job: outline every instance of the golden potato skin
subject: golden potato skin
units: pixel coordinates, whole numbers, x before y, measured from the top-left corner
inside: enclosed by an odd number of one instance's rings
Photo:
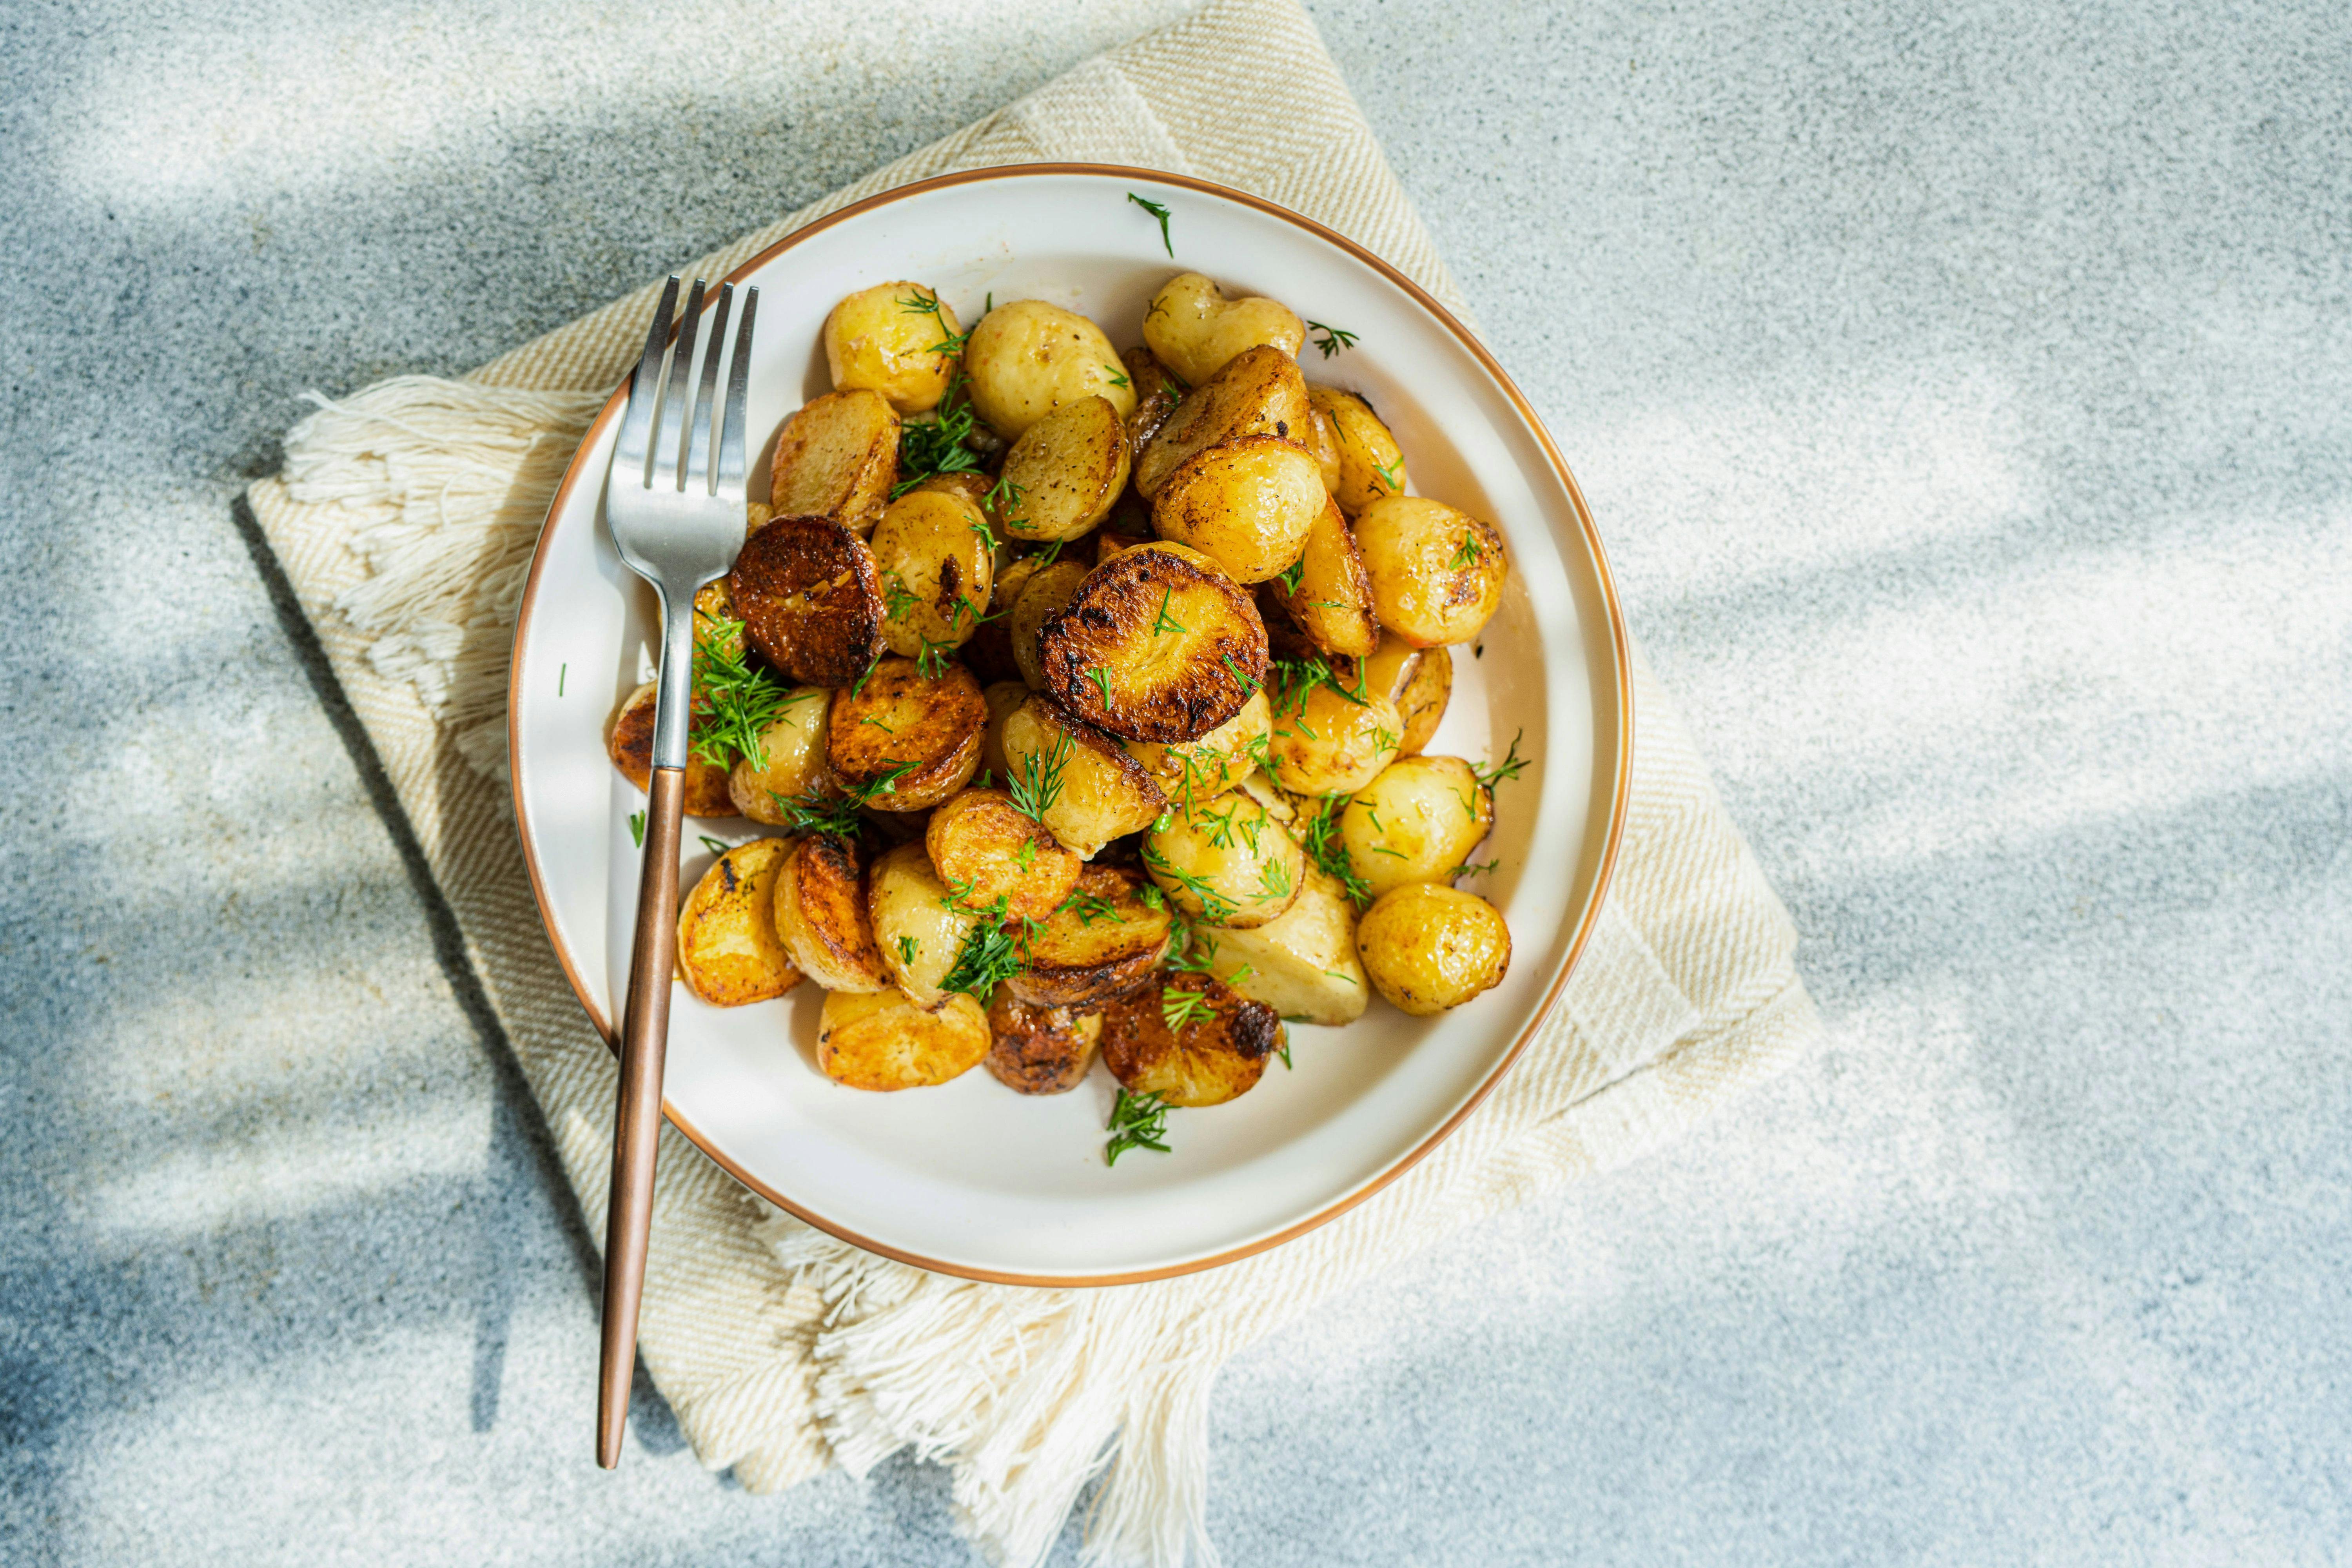
[[[729,593],[752,649],[797,684],[832,688],[851,686],[883,650],[883,605],[878,568],[866,542],[836,521],[819,516],[781,515],[746,540],[727,579]]]
[[[1148,986],[1106,1005],[1100,1043],[1104,1060],[1122,1086],[1134,1092],[1157,1094],[1171,1106],[1197,1107],[1224,1103],[1255,1087],[1284,1039],[1283,1022],[1270,1006],[1246,999],[1208,973],[1164,973],[1159,985]],[[1169,995],[1176,992],[1202,998],[1211,1015],[1171,1027],[1164,1016]]]
[[[1167,952],[1172,922],[1162,899],[1158,908],[1143,900],[1144,879],[1131,869],[1104,865],[1087,865],[1071,896],[1025,942],[1027,967],[1004,984],[1013,995],[1037,1007],[1092,1007],[1137,989],[1157,974]]]
[[[1018,489],[1018,499],[999,507],[997,518],[1011,537],[1040,542],[1076,538],[1102,521],[1124,490],[1130,473],[1131,455],[1124,422],[1108,400],[1097,395],[1065,404],[1033,425],[1013,442],[1000,474],[1003,481]]]
[[[1241,994],[1272,1006],[1281,1016],[1327,1026],[1349,1024],[1366,1011],[1372,993],[1356,950],[1357,911],[1339,883],[1317,867],[1308,866],[1300,895],[1288,910],[1266,924],[1244,930],[1224,929],[1202,934],[1212,972]]]
[[[1306,340],[1306,326],[1297,315],[1275,300],[1257,296],[1228,298],[1213,279],[1194,271],[1173,277],[1156,292],[1147,309],[1141,330],[1150,351],[1187,382],[1196,384],[1208,380],[1244,350],[1268,345],[1295,360]]]
[[[985,1064],[992,1076],[1017,1092],[1030,1096],[1063,1093],[1082,1082],[1094,1059],[1103,1025],[1099,1011],[1066,1007],[1037,1007],[1020,1000],[1007,985],[999,987],[986,1013],[993,1038]]]
[[[1126,428],[1131,455],[1139,453],[1164,424],[1189,388],[1144,346],[1125,350],[1120,360],[1138,396],[1135,409],[1127,416]]]
[[[1105,398],[1122,420],[1135,406],[1135,393],[1109,341],[1091,321],[1060,307],[1034,300],[1015,301],[990,311],[971,331],[962,358],[972,405],[982,419],[1007,441],[1013,441],[1054,409],[1095,395]]]
[[[1244,351],[1186,395],[1136,458],[1134,487],[1144,499],[1152,500],[1171,473],[1194,454],[1212,446],[1253,436],[1267,436],[1285,440],[1305,437],[1309,413],[1306,384],[1294,360],[1275,347],[1260,346]]]
[[[1128,742],[1124,749],[1140,763],[1172,802],[1206,801],[1238,785],[1267,757],[1271,725],[1270,706],[1263,689],[1252,693],[1235,717],[1192,742],[1167,743]]]
[[[788,692],[789,700],[779,717],[761,731],[758,738],[759,759],[747,755],[738,758],[728,776],[730,800],[740,814],[762,824],[778,825],[786,820],[782,803],[815,792],[831,793],[824,745],[832,692],[823,688],[799,687]]]
[[[900,427],[899,414],[877,391],[856,388],[819,396],[797,411],[780,431],[772,470],[769,505],[773,516],[825,516],[859,535],[868,531],[880,515],[897,479]]]
[[[1398,750],[1401,756],[1417,755],[1425,749],[1443,720],[1450,700],[1454,671],[1452,647],[1442,645],[1427,649],[1396,700],[1404,730]]]
[[[1386,695],[1402,709],[1404,694],[1416,678],[1426,653],[1391,632],[1382,630],[1373,654],[1359,667],[1368,689]]]
[[[936,874],[950,888],[961,889],[961,901],[976,909],[991,909],[1000,898],[1005,900],[1005,920],[1044,920],[1050,916],[1076,884],[1084,862],[1057,842],[1049,831],[1016,808],[1011,794],[997,788],[968,788],[933,810],[924,837]]]
[[[860,688],[835,693],[826,731],[826,763],[836,780],[853,792],[872,788],[895,773],[898,776],[868,797],[867,804],[883,812],[906,812],[934,805],[960,790],[978,770],[987,711],[977,680],[961,665],[951,663],[936,678],[922,675],[914,660],[893,657],[878,660]]]
[[[1351,519],[1381,498],[1402,493],[1410,481],[1402,455],[1391,434],[1365,400],[1356,395],[1328,387],[1313,386],[1307,392],[1311,404],[1329,421],[1338,447],[1339,474],[1330,494]]]
[[[648,789],[651,775],[656,694],[656,683],[647,682],[625,696],[606,724],[607,754],[622,775],[641,791]],[[729,770],[698,759],[690,750],[685,771],[683,811],[696,817],[727,817],[740,814],[729,789]]]
[[[1161,538],[1202,551],[1240,583],[1254,584],[1275,577],[1300,558],[1310,531],[1329,504],[1313,459],[1299,447],[1273,436],[1244,437],[1198,452],[1169,474],[1153,500],[1153,526]]]
[[[1449,888],[1416,882],[1393,889],[1373,903],[1358,922],[1358,947],[1366,973],[1381,996],[1408,1015],[1425,1017],[1461,1005],[1499,984],[1508,970],[1511,937],[1501,914],[1483,898]]]
[[[738,1006],[782,995],[800,981],[801,975],[775,933],[772,900],[778,871],[791,846],[786,840],[763,837],[723,852],[687,898],[678,916],[677,967],[681,977],[695,994],[716,1006]]]
[[[1087,579],[1089,569],[1081,560],[1062,560],[1036,571],[1027,582],[1008,619],[1010,641],[1014,660],[1024,680],[1034,690],[1046,689],[1039,636],[1045,622],[1072,599]]]
[[[1344,473],[1337,428],[1325,406],[1315,399],[1310,388],[1309,400],[1309,416],[1306,440],[1302,443],[1316,459],[1328,490],[1336,493]]]
[[[1502,538],[1491,525],[1454,508],[1424,498],[1395,496],[1374,502],[1356,518],[1356,535],[1370,580],[1375,610],[1381,625],[1423,648],[1473,641],[1498,606],[1507,568]]]
[[[1213,925],[1245,929],[1266,924],[1290,909],[1304,884],[1305,858],[1298,845],[1259,801],[1236,790],[1187,809],[1178,805],[1163,815],[1146,836],[1141,852],[1144,867],[1167,897],[1182,913]]]
[[[1294,577],[1286,572],[1269,580],[1266,585],[1309,647],[1322,652],[1360,658],[1371,655],[1377,647],[1381,630],[1375,618],[1369,574],[1351,532],[1337,504],[1326,497],[1321,510],[1307,530]]]
[[[953,1079],[985,1058],[992,1043],[986,1013],[973,998],[957,994],[935,1009],[926,1009],[895,990],[874,994],[831,993],[821,1012],[817,1051],[819,1066],[829,1078],[847,1088],[881,1092],[936,1086]]]
[[[919,657],[929,644],[960,647],[977,632],[992,596],[994,571],[984,514],[960,493],[916,489],[888,504],[869,542],[884,590],[883,639],[892,653],[908,658]]]
[[[1041,771],[1059,767],[1060,788],[1044,812],[1045,826],[1061,844],[1084,859],[1091,859],[1105,843],[1151,824],[1167,803],[1164,794],[1148,773],[1112,739],[1070,712],[1047,695],[1035,694],[1006,718],[1002,732],[1007,777],[1021,773],[1034,757]]]
[[[1417,882],[1449,882],[1454,868],[1463,865],[1494,824],[1492,793],[1480,784],[1469,763],[1457,757],[1400,756],[1355,795],[1340,814],[1339,834],[1351,863],[1376,898],[1396,887]]]
[[[1311,795],[1350,795],[1372,782],[1393,759],[1402,739],[1402,722],[1392,702],[1367,688],[1360,700],[1352,700],[1327,685],[1317,685],[1299,699],[1277,695],[1274,702],[1270,772],[1281,787],[1294,794]]]
[[[1194,740],[1233,719],[1264,681],[1268,658],[1263,622],[1251,600],[1217,564],[1187,549],[1157,543],[1122,552],[1089,572],[1070,600],[1045,618],[1040,630],[1038,661],[1045,689],[1076,715],[1113,736],[1163,744]]]
[[[899,414],[928,412],[940,403],[956,366],[953,356],[936,350],[961,331],[954,311],[930,288],[900,279],[856,291],[838,301],[824,322],[822,340],[833,384],[836,390],[860,388],[878,394]]]
[[[891,984],[872,929],[861,858],[855,845],[822,835],[795,841],[778,871],[772,900],[776,936],[801,971],[828,992],[874,993]]]
[[[952,971],[969,932],[980,921],[974,913],[959,906],[931,864],[920,837],[895,846],[876,859],[866,883],[867,915],[885,971],[897,987],[923,1006],[932,1006],[948,995],[940,984]]]

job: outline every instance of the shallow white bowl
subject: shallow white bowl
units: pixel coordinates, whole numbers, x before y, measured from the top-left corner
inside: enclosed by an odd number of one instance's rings
[[[732,275],[761,289],[750,428],[769,437],[790,411],[829,388],[818,332],[834,300],[880,279],[916,279],[936,287],[969,323],[984,300],[1048,299],[1091,317],[1123,348],[1136,342],[1147,298],[1174,269],[1203,269],[1233,291],[1266,293],[1359,335],[1356,348],[1304,364],[1311,379],[1364,393],[1407,453],[1412,489],[1491,519],[1508,542],[1513,579],[1477,649],[1457,649],[1454,696],[1430,752],[1497,758],[1517,732],[1534,765],[1498,790],[1497,871],[1474,883],[1506,912],[1516,951],[1507,981],[1474,1003],[1435,1019],[1409,1019],[1381,1004],[1344,1030],[1294,1026],[1294,1069],[1274,1065],[1255,1090],[1227,1106],[1171,1113],[1169,1155],[1138,1152],[1106,1169],[1103,1128],[1115,1087],[1103,1071],[1062,1097],[1023,1098],[978,1070],[937,1089],[879,1096],[835,1086],[814,1068],[815,986],[769,1004],[719,1010],[676,991],[665,1089],[668,1117],[714,1159],[771,1201],[857,1246],[937,1270],[1006,1282],[1105,1285],[1207,1268],[1276,1245],[1343,1211],[1428,1152],[1496,1082],[1558,994],[1598,909],[1622,824],[1631,749],[1630,684],[1622,618],[1597,533],[1567,468],[1522,396],[1468,331],[1403,276],[1334,232],[1256,197],[1176,176],[1096,165],[1031,165],[944,176],[874,197],[797,232]],[[648,674],[656,616],[652,595],[617,562],[601,516],[601,494],[622,399],[616,392],[563,480],[535,557],[516,633],[509,716],[516,813],[549,935],[585,1007],[609,1040],[626,962],[638,865],[626,820],[644,802],[604,760],[602,724],[618,698]],[[711,862],[697,833],[733,844],[761,830],[733,819],[688,823],[686,887]],[[1172,208],[1173,263],[1130,191]],[[764,486],[765,453],[754,464],[753,499]]]

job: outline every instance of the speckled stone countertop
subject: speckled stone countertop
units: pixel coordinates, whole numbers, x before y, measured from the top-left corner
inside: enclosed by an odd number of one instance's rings
[[[1322,4],[1316,16],[1490,335],[1576,465],[1612,550],[1632,619],[1796,917],[1833,1048],[1665,1155],[1515,1214],[1344,1299],[1234,1364],[1214,1407],[1214,1531],[1234,1564],[2327,1563],[2352,1531],[2352,37],[2337,6],[2039,5]],[[645,1390],[623,1470],[592,1468],[592,1261],[497,1042],[469,1002],[229,502],[314,388],[467,367],[957,125],[1183,9],[1178,3],[706,5],[659,16],[604,7],[134,0],[108,9],[20,5],[0,24],[6,363],[0,896],[0,1559],[21,1564],[961,1564],[941,1471],[907,1460],[761,1499],[700,1471]]]

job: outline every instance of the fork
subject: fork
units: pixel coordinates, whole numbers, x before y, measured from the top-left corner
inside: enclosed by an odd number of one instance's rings
[[[714,395],[736,289],[723,282],[705,323],[705,282],[694,281],[663,378],[680,279],[668,279],[633,379],[605,489],[605,517],[621,560],[659,593],[663,628],[642,869],[623,1024],[603,1300],[597,1457],[603,1468],[617,1466],[632,1384],[662,1109],[662,1081],[677,934],[678,858],[689,729],[695,594],[730,568],[746,535],[745,404],[758,289],[744,289],[713,462]],[[688,385],[698,348],[701,361],[698,387]]]

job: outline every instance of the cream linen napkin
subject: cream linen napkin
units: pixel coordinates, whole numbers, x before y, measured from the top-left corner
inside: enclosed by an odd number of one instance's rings
[[[1668,1141],[1815,1043],[1820,1026],[1793,966],[1794,931],[1716,795],[1667,700],[1637,659],[1634,787],[1609,903],[1562,1002],[1498,1090],[1429,1159],[1372,1200],[1291,1245],[1202,1276],[1092,1292],[978,1286],[872,1258],[765,1208],[667,1128],[640,1338],[645,1362],[701,1460],[758,1492],[784,1487],[837,1462],[859,1473],[903,1445],[953,1467],[958,1524],[993,1563],[1027,1565],[1045,1553],[1082,1487],[1108,1467],[1090,1522],[1088,1559],[1174,1564],[1196,1549],[1204,1559],[1207,1389],[1225,1359],[1337,1291],[1465,1225],[1579,1174],[1618,1165]],[[503,780],[503,693],[513,605],[551,490],[590,416],[632,361],[655,299],[653,285],[454,382],[404,377],[327,404],[289,436],[286,472],[249,497],[398,793],[593,1227],[604,1218],[614,1068],[548,950],[522,867]],[[1386,257],[1466,319],[1464,303],[1305,15],[1288,0],[1220,0],[1183,23],[1090,61],[1034,95],[681,270],[715,277],[803,224],[860,197],[953,168],[1057,160],[1128,163],[1192,174],[1258,193],[1330,225]]]

